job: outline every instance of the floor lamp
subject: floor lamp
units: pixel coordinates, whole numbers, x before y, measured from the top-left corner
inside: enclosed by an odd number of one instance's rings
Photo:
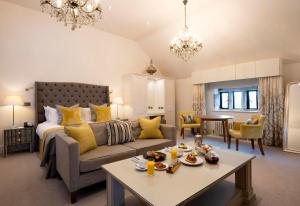
[[[8,106],[12,106],[13,111],[13,115],[12,128],[15,128],[15,106],[20,106],[24,105],[22,98],[19,96],[6,96],[4,99],[4,105]]]

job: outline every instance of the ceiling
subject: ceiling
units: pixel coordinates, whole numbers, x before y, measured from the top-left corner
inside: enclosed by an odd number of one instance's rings
[[[99,29],[132,39],[138,42],[155,62],[163,73],[178,78],[189,77],[192,71],[196,70],[222,66],[272,57],[281,57],[287,62],[296,62],[300,61],[300,5],[299,0],[190,0],[188,6],[188,24],[191,31],[203,39],[204,48],[199,54],[186,63],[169,53],[169,41],[183,28],[183,9],[181,0],[100,0],[103,7],[103,19],[95,26]],[[27,7],[40,11],[39,0],[5,0]]]

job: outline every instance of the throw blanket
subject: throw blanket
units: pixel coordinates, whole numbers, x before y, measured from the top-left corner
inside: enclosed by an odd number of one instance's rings
[[[51,139],[52,139],[56,136],[57,132],[62,132],[64,129],[64,127],[56,127],[58,128],[53,128],[46,130],[43,134],[42,140],[41,140],[39,148],[40,153],[40,157],[41,161],[43,161],[45,157],[45,152],[46,148],[48,145]]]

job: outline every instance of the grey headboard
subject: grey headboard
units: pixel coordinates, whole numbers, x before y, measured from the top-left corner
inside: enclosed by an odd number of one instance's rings
[[[36,124],[46,121],[45,120],[44,106],[49,106],[53,107],[57,104],[65,106],[70,106],[79,103],[81,107],[88,107],[88,104],[91,103],[98,105],[106,103],[109,105],[110,100],[109,99],[109,87],[107,86],[94,85],[81,83],[63,82],[35,82],[35,94],[36,120]]]

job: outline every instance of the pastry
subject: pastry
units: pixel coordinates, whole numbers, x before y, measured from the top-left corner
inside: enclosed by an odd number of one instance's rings
[[[191,153],[187,155],[186,160],[188,162],[193,164],[197,162],[197,159],[195,154]]]
[[[178,148],[183,149],[187,149],[187,145],[183,144],[185,143],[180,143],[178,146]]]
[[[156,168],[159,169],[165,169],[166,167],[166,165],[164,163],[160,162],[156,162],[155,165]]]

